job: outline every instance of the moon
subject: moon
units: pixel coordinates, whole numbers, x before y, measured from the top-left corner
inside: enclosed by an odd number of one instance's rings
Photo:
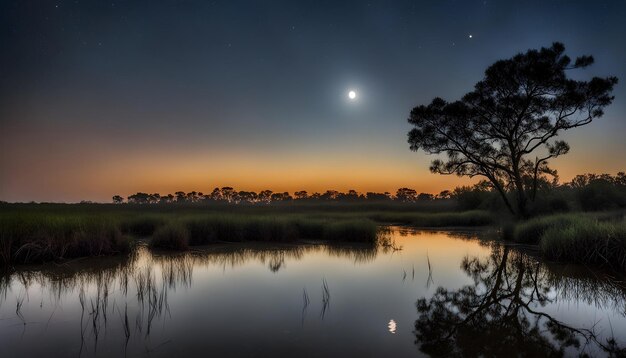
[[[348,93],[348,98],[351,100],[355,100],[357,96],[357,95],[356,91],[352,90],[351,89]]]

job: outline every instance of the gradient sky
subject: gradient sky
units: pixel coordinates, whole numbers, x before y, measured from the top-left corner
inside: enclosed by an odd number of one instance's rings
[[[109,201],[113,194],[127,195],[138,192],[210,191],[213,187],[227,185],[246,190],[327,190],[390,191],[405,186],[432,193],[469,182],[459,177],[430,174],[427,164],[435,158],[409,151],[405,136],[410,127],[406,120],[411,109],[438,96],[453,101],[472,89],[490,63],[528,49],[563,41],[570,56],[593,54],[597,63],[577,76],[614,75],[622,80],[613,94],[617,97],[602,119],[566,135],[572,147],[570,154],[552,162],[564,181],[581,172],[615,172],[626,169],[626,89],[626,2],[622,1],[274,1],[44,1],[0,1],[0,201]],[[346,95],[351,88],[358,92],[358,100],[350,102]]]

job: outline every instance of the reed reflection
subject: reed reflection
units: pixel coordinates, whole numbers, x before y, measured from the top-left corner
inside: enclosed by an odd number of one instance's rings
[[[49,322],[64,301],[69,301],[76,297],[79,316],[78,327],[76,331],[80,333],[79,355],[84,353],[89,345],[96,354],[100,336],[108,330],[120,335],[125,349],[131,340],[145,341],[149,339],[152,329],[157,322],[165,324],[171,313],[168,297],[169,292],[181,288],[192,287],[194,270],[204,267],[215,266],[225,269],[246,265],[251,262],[258,262],[266,266],[270,272],[275,273],[285,268],[287,260],[298,261],[308,254],[318,254],[347,259],[357,264],[370,262],[376,258],[379,247],[374,245],[331,246],[316,244],[272,247],[259,245],[214,247],[209,250],[197,250],[179,253],[152,251],[147,246],[139,245],[129,255],[85,260],[77,260],[62,264],[54,264],[24,267],[17,271],[0,275],[0,305],[9,304],[6,299],[17,292],[15,313],[26,332],[29,322],[22,308],[33,289],[40,292],[42,299],[40,310],[44,310],[44,297],[49,299],[50,307],[54,307]],[[320,317],[323,318],[328,307],[330,296],[327,282],[323,278],[323,307]],[[302,322],[309,299],[305,289]]]
[[[360,327],[385,326],[387,334],[394,334],[394,341],[371,341],[373,345],[390,344],[389,349],[402,345],[404,353],[415,354],[415,338],[422,351],[431,355],[559,355],[577,352],[622,354],[617,343],[606,339],[607,325],[577,327],[550,316],[559,303],[588,303],[599,316],[614,315],[616,327],[624,325],[626,290],[620,284],[584,270],[537,262],[533,257],[512,247],[504,247],[496,242],[478,239],[483,233],[469,232],[419,231],[393,227],[378,245],[266,244],[230,244],[177,253],[154,251],[141,245],[126,256],[93,258],[66,263],[23,267],[0,278],[0,333],[17,339],[8,343],[8,351],[36,355],[44,351],[21,343],[17,338],[35,339],[68,350],[57,356],[110,356],[151,354],[158,350],[169,353],[182,349],[190,355],[199,355],[210,347],[226,354],[238,344],[239,332],[257,345],[269,342],[316,342],[329,334],[347,334],[349,339],[336,344],[363,344],[360,339],[370,333],[369,328],[349,330],[344,322],[361,321]],[[407,336],[403,327],[417,318],[414,333]],[[416,291],[427,298],[418,301],[418,313],[413,307]],[[205,332],[216,334],[216,340],[204,342]],[[240,347],[239,356],[248,356],[254,352]],[[472,284],[456,289],[468,277]],[[624,335],[617,328],[615,333],[621,341]],[[238,320],[245,320],[250,324],[242,328]],[[286,327],[278,332],[267,327]],[[441,286],[430,296],[436,286]]]

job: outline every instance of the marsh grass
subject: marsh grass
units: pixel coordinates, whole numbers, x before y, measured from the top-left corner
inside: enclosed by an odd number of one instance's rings
[[[154,248],[160,248],[174,250],[184,250],[188,249],[189,243],[189,231],[185,226],[177,222],[168,224],[157,229],[154,233],[150,241],[150,246]]]
[[[378,236],[378,231],[375,223],[366,219],[351,219],[353,220],[339,221],[331,223],[323,227],[323,239],[330,241],[364,242],[371,243],[376,243]],[[303,236],[309,235],[309,232],[305,232]]]
[[[153,234],[158,228],[166,224],[167,220],[163,217],[156,214],[152,214],[146,215],[131,216],[120,220],[119,222],[120,230],[124,233],[133,235],[138,236],[149,236]]]
[[[332,242],[355,242],[376,243],[380,239],[380,223],[395,223],[429,227],[486,225],[494,222],[493,215],[483,211],[459,212],[424,212],[422,207],[402,204],[321,204],[313,205],[225,206],[179,206],[175,207],[91,204],[0,204],[0,266],[6,267],[11,264],[61,260],[84,256],[108,255],[128,250],[134,238],[149,239],[153,247],[183,249],[187,246],[201,245],[219,242],[263,241],[268,242],[292,242],[298,240],[320,240]]]
[[[541,237],[540,246],[541,252],[548,258],[553,260],[600,266],[607,266],[620,271],[626,271],[626,222],[602,221],[589,217],[582,217],[564,226],[554,226],[546,230]]]
[[[104,211],[99,215],[91,212],[83,214],[72,212],[51,213],[39,210],[22,212],[0,212],[0,264],[4,266],[17,263],[25,263],[67,259],[75,257],[105,255],[127,251],[132,243],[130,236],[149,237],[150,247],[183,250],[189,246],[223,242],[261,241],[268,242],[291,242],[301,239],[322,240],[336,242],[359,242],[376,243],[378,235],[377,224],[369,219],[355,215],[314,213],[307,215],[299,213],[288,214],[236,212],[210,212],[203,214],[198,212],[164,213],[119,212]]]
[[[560,215],[556,215],[543,217],[537,217],[521,223],[512,228],[512,233],[508,234],[513,241],[528,244],[535,244],[539,243],[543,234],[548,230],[554,228],[563,228],[571,225],[579,219],[581,215],[571,214],[564,214]]]
[[[337,242],[362,242],[375,243],[378,236],[378,227],[373,221],[366,219],[328,219],[308,218],[297,215],[279,217],[271,216],[229,215],[207,215],[209,216],[186,219],[181,219],[172,225],[182,225],[189,231],[190,245],[199,245],[222,241],[231,242],[256,241],[271,242],[290,242],[301,239],[313,239]]]
[[[381,222],[404,224],[422,227],[441,227],[464,226],[483,226],[495,224],[499,217],[487,211],[473,210],[474,211],[456,212],[435,212],[431,213],[425,212],[375,212],[368,215],[370,219]]]
[[[540,250],[544,257],[555,261],[607,267],[620,271],[626,271],[626,223],[623,212],[605,212],[601,213],[577,213],[561,214],[534,218],[516,225],[511,224],[503,228],[503,238],[525,244],[538,244]]]
[[[106,218],[100,218],[96,216],[65,216],[33,213],[25,215],[14,213],[0,215],[0,264],[5,265],[12,263],[35,262],[64,259],[82,256],[96,256],[128,251],[130,245],[128,238],[123,235],[116,223]]]
[[[209,215],[202,217],[197,217],[190,219],[181,219],[180,222],[190,232],[190,243],[193,245],[199,245],[222,241],[232,242],[253,241],[270,241],[281,242],[292,241],[298,238],[298,229],[295,224],[295,220],[288,217],[280,218],[268,216],[234,215]]]

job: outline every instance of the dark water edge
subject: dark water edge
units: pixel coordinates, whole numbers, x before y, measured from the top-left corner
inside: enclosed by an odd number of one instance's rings
[[[422,230],[392,226],[386,245],[329,245],[318,243],[282,244],[227,244],[178,253],[151,251],[143,245],[129,255],[74,260],[67,263],[23,266],[0,280],[0,345],[8,356],[85,356],[269,356],[427,356],[484,355],[499,356],[524,355],[535,356],[588,354],[592,356],[618,355],[626,342],[626,290],[622,281],[607,273],[579,266],[546,263],[526,249],[490,240],[488,232],[465,230]]]

